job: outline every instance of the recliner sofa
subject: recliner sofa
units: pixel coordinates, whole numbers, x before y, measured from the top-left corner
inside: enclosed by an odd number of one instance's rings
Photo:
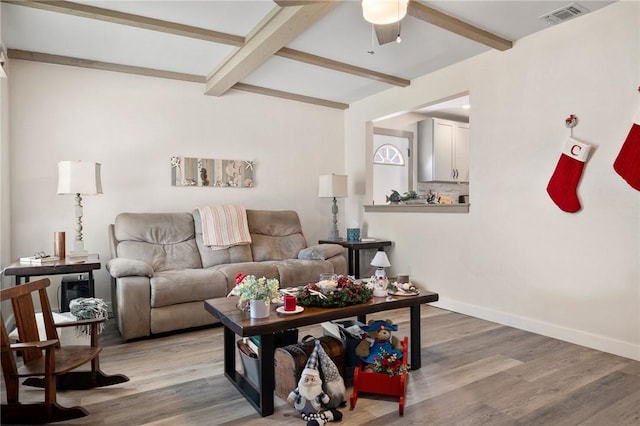
[[[112,277],[112,297],[114,314],[122,337],[127,340],[175,330],[185,329],[218,322],[213,316],[204,310],[203,300],[226,296],[235,284],[235,275],[241,273],[279,279],[281,287],[296,286],[318,281],[319,273],[346,274],[346,260],[343,247],[336,244],[307,245],[297,213],[292,211],[246,210],[248,226],[252,242],[247,245],[239,245],[216,251],[204,245],[199,210],[189,213],[120,213],[109,227],[111,259],[106,266]]]

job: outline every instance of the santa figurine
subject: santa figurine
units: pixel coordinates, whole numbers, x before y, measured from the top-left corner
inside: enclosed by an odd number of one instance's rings
[[[320,342],[316,340],[316,345],[308,359],[297,386],[288,396],[287,400],[301,415],[302,419],[306,421],[308,426],[320,426],[332,421],[340,421],[342,418],[342,413],[335,408],[329,408],[333,398],[324,391],[319,369],[318,368],[318,346],[322,350]]]

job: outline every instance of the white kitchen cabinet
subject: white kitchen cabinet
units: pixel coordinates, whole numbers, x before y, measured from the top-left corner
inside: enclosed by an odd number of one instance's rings
[[[436,118],[429,118],[418,123],[418,180],[423,182],[428,181],[446,181],[469,182],[469,124],[455,121]]]

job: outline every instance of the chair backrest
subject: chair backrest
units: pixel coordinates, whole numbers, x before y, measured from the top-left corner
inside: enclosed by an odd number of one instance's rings
[[[45,278],[39,280],[0,290],[0,301],[11,300],[16,327],[18,331],[18,338],[20,342],[36,342],[41,340],[38,330],[34,300],[34,296],[38,296],[47,338],[49,340],[58,339],[57,331],[55,325],[46,289],[51,284],[49,279]],[[2,353],[2,367],[5,372],[5,362],[8,369],[15,368],[15,363],[12,352],[8,350],[10,343],[4,324],[4,316],[2,322],[2,333],[1,337]],[[25,363],[43,356],[42,350],[37,349],[29,349],[21,351]]]

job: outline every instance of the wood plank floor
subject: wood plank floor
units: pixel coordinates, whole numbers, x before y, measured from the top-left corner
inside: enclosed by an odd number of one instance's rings
[[[354,410],[344,407],[342,424],[350,426],[425,425],[577,425],[612,426],[640,424],[640,362],[612,355],[531,333],[428,306],[422,306],[422,369],[410,373],[405,416],[399,417],[397,399],[361,394]],[[132,380],[120,385],[87,391],[59,392],[59,402],[65,406],[82,405],[91,413],[88,417],[64,423],[74,425],[304,425],[294,410],[276,396],[276,413],[271,417],[261,418],[222,374],[222,328],[218,326],[127,343],[123,344],[111,320],[108,329],[102,336],[102,368],[106,373],[125,373]],[[391,319],[400,326],[396,336],[409,334],[408,311],[388,311],[381,316],[372,315],[369,319]],[[42,397],[42,391],[21,386],[22,402],[37,401]],[[301,329],[301,334],[322,335],[318,326]]]

